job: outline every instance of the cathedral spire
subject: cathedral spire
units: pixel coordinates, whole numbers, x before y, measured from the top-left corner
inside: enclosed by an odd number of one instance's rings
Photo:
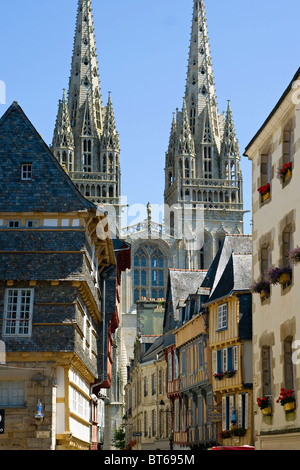
[[[65,96],[60,104],[54,136],[54,142],[58,141],[59,122],[62,120],[61,115],[70,115],[67,127],[69,134],[73,136],[73,150],[69,149],[70,156],[72,156],[72,164],[66,165],[69,175],[80,192],[93,203],[104,207],[105,211],[112,213],[116,224],[116,229],[115,233],[119,233],[120,219],[120,194],[121,180],[119,142],[119,137],[116,130],[115,120],[110,96],[106,107],[102,104],[96,47],[93,20],[91,0],[78,0],[76,24],[68,93],[68,104]],[[55,154],[62,164],[64,163],[60,156],[64,149],[58,149]]]
[[[221,168],[222,178],[232,180],[238,180],[241,178],[240,163],[240,159],[239,144],[236,135],[232,113],[230,103],[228,99],[228,104],[225,121],[223,137],[221,149]]]
[[[117,132],[114,113],[113,106],[111,98],[111,92],[109,92],[108,102],[106,108],[106,112],[104,122],[103,131],[101,139],[101,146],[102,150],[110,150],[119,151],[119,136]]]
[[[53,137],[52,145],[51,149],[53,153],[56,157],[60,163],[68,171],[73,171],[74,155],[74,139],[69,117],[68,107],[66,97],[66,92],[64,88],[63,92],[63,96],[62,100],[59,100],[58,112]]]
[[[83,121],[86,110],[86,105],[87,99],[89,104],[92,126],[96,133],[100,136],[103,124],[102,119],[102,109],[99,74],[94,31],[92,11],[91,0],[79,0],[78,5],[76,25],[74,40],[73,54],[71,68],[71,73],[69,81],[68,102],[72,128],[81,130],[83,125]]]
[[[191,122],[191,130],[195,138],[202,142],[205,129],[205,120],[209,122],[214,143],[220,151],[220,127],[212,65],[208,34],[204,1],[194,0],[192,26],[189,55],[188,69],[186,83],[186,92],[185,92],[187,107]]]

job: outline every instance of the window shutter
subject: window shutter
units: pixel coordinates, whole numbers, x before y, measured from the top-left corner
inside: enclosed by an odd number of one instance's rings
[[[225,431],[226,429],[226,397],[222,397],[222,430]]]
[[[240,394],[238,396],[238,427],[241,428],[243,427],[243,396],[244,395]]]
[[[217,351],[213,351],[212,354],[212,370],[213,374],[216,374],[218,372],[217,361]]]
[[[235,406],[235,399],[234,395],[230,395],[229,402],[229,425],[231,421],[232,411],[234,410]]]
[[[239,366],[238,348],[238,347],[239,346],[235,346],[232,348],[233,360],[233,368],[236,372],[238,370]]]
[[[249,425],[249,395],[247,392],[245,395],[245,405],[244,416],[245,421],[244,425],[245,429],[248,429]]]
[[[222,350],[222,370],[224,373],[227,369],[227,350],[226,348]]]

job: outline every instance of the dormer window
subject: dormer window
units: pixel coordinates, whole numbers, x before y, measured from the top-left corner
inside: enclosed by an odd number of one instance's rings
[[[26,164],[22,164],[21,169],[21,179],[25,181],[32,180],[32,164],[30,163],[24,163]]]

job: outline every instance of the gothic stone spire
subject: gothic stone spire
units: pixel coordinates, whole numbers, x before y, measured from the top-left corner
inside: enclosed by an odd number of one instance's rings
[[[57,117],[54,132],[51,150],[58,160],[62,166],[64,166],[67,171],[73,171],[74,159],[74,140],[73,133],[71,127],[66,96],[65,89],[64,91],[62,100],[59,100],[59,104]]]

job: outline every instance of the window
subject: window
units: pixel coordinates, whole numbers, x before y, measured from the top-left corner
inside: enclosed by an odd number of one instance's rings
[[[170,351],[168,354],[168,380],[170,383],[173,379],[173,367],[172,354]]]
[[[153,374],[152,377],[152,394],[153,396],[156,392],[156,374]]]
[[[180,404],[179,399],[176,399],[174,402],[174,430],[175,432],[179,432],[179,420]]]
[[[148,396],[148,377],[145,377],[144,380],[144,397]]]
[[[226,303],[219,306],[218,305],[217,320],[217,330],[226,329],[227,327],[227,305]]]
[[[291,251],[293,247],[292,234],[291,228],[289,225],[282,233],[282,262],[283,266],[289,266],[290,264],[289,254]]]
[[[271,372],[271,351],[270,347],[266,346],[263,346],[262,349],[262,395],[265,396],[272,396],[272,391]]]
[[[204,363],[204,346],[203,341],[202,341],[198,343],[198,367],[199,369],[203,369]]]
[[[240,393],[238,396],[238,426],[239,428],[248,429],[249,425],[248,416],[249,418],[249,397],[248,393]]]
[[[7,223],[7,227],[10,228],[20,228],[21,225],[20,220],[8,220]]]
[[[22,381],[3,381],[5,382],[0,381],[0,407],[17,407],[24,406],[25,402],[25,383]]]
[[[237,371],[239,367],[238,350],[239,352],[238,346],[233,346],[227,348],[216,350],[218,351],[213,351],[212,356],[213,374],[222,373],[229,371]]]
[[[22,164],[21,169],[21,179],[26,181],[27,180],[31,180],[32,178],[32,164],[30,163],[25,163],[27,164]]]
[[[266,245],[261,248],[261,277],[263,278],[265,274],[269,269],[271,266],[271,249],[269,245]]]
[[[144,436],[147,437],[148,435],[148,413],[146,410],[144,413]]]
[[[156,299],[164,298],[164,287],[167,267],[163,253],[155,246],[151,244],[146,244],[135,252],[133,264],[134,264],[133,274],[134,298],[134,303],[141,297]]]
[[[7,289],[5,292],[4,323],[4,336],[30,336],[31,331],[33,307],[34,289]]]
[[[175,352],[174,359],[174,379],[177,379],[179,376],[179,363],[177,354]]]
[[[156,411],[154,410],[152,410],[152,436],[156,436]]]
[[[294,370],[292,358],[292,344],[293,340],[291,337],[287,337],[289,338],[286,338],[283,344],[284,350],[284,382],[286,390],[293,389],[295,388],[294,381]]]
[[[222,397],[222,429],[223,431],[228,430],[230,430],[232,413],[235,408],[235,396],[233,395],[228,395],[224,397]]]
[[[186,372],[186,350],[182,350],[181,355],[181,370],[182,376],[185,376]]]
[[[39,220],[26,220],[26,228],[37,228],[41,225],[40,224]]]
[[[284,131],[283,134],[283,164],[289,163],[293,161],[293,148],[294,134],[292,129],[287,126]]]

